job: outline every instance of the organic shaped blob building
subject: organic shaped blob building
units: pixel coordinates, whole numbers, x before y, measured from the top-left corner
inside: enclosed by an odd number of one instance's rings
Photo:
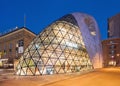
[[[99,33],[97,25],[93,17],[90,16],[86,14],[80,13],[72,13],[74,14],[69,14],[61,18],[54,22],[42,31],[31,43],[25,51],[23,55],[22,55],[16,68],[16,74],[19,75],[37,75],[52,74],[67,73],[83,71],[91,69],[98,67],[101,67],[102,61],[101,57],[102,59],[100,40]]]

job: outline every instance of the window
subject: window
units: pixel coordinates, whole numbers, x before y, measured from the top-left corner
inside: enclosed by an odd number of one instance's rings
[[[112,50],[108,53],[114,55],[115,54],[115,50]]]
[[[6,52],[7,46],[5,44],[4,49],[4,55],[6,55],[7,51]]]
[[[9,44],[9,49],[12,49],[12,43]]]
[[[9,52],[12,52],[12,43],[10,43],[9,46]]]
[[[12,49],[9,49],[9,52],[12,52]]]
[[[2,48],[1,44],[0,47],[0,53],[2,49]]]
[[[16,49],[16,53],[18,53],[18,47],[16,47],[15,51]]]
[[[111,49],[115,49],[117,47],[114,45],[112,45],[108,48]]]
[[[18,41],[19,48],[21,46],[24,46],[24,41],[22,40],[24,39]]]
[[[113,44],[115,42],[111,41],[110,40],[110,44]]]
[[[114,58],[114,55],[112,55],[111,58]]]

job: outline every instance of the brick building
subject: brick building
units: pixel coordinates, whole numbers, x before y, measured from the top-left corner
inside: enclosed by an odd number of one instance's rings
[[[26,48],[29,44],[34,38],[35,36],[36,38],[36,34],[35,34],[25,27],[21,27],[23,28],[18,28],[12,31],[0,36],[0,65],[1,67],[10,66],[10,63],[12,66],[15,59],[19,59],[19,58],[23,53]]]
[[[120,38],[113,38],[115,39],[110,39],[102,41],[103,51],[103,57],[104,57],[103,59],[104,63],[103,61],[104,67],[115,66],[120,66]]]

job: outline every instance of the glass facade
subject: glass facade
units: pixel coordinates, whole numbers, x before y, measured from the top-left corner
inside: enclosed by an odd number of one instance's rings
[[[19,75],[39,75],[52,74],[67,73],[71,73],[84,71],[93,69],[94,68],[101,68],[103,63],[102,60],[102,50],[101,46],[100,35],[98,27],[96,22],[94,18],[86,14],[80,13],[74,13],[66,15],[54,22],[46,28],[32,41],[28,47],[24,52],[24,53],[19,60],[19,62],[17,65],[16,70],[16,74]]]
[[[19,75],[38,75],[51,74],[68,73],[77,72],[85,70],[93,69],[93,66],[91,62],[87,51],[81,34],[80,30],[78,26],[70,22],[68,22],[63,19],[61,20],[59,20],[49,26],[38,35],[31,43],[25,51],[23,55],[21,57],[17,66],[16,70],[16,74]],[[71,21],[71,18],[70,19]]]

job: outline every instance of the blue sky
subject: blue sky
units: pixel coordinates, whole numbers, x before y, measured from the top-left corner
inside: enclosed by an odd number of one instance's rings
[[[102,41],[103,40],[107,38],[107,19],[119,13],[120,13],[120,0],[0,0],[0,32],[4,32],[16,27],[16,26],[21,27],[24,25],[24,13],[26,16],[26,27],[28,28],[37,34],[43,30],[46,27],[54,21],[63,16],[67,14],[75,12],[79,12],[86,13],[93,16],[96,20],[100,29],[101,37]]]

